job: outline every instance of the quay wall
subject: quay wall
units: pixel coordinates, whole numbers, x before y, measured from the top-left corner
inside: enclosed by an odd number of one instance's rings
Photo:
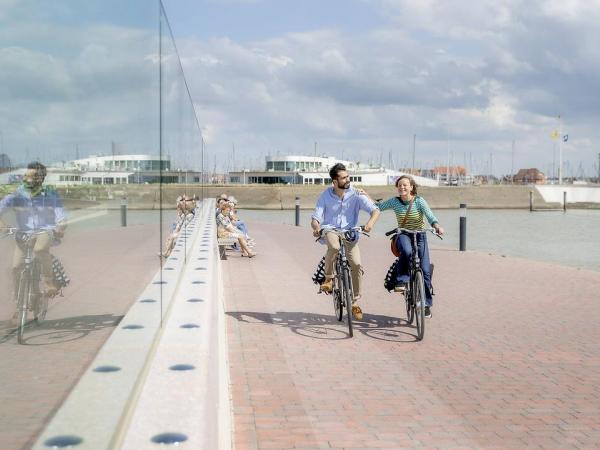
[[[300,197],[300,208],[311,209],[325,186],[285,185],[180,185],[162,185],[162,193],[157,185],[83,186],[57,189],[65,200],[66,208],[77,209],[84,208],[119,209],[125,197],[129,209],[159,209],[162,203],[163,208],[171,209],[174,205],[177,196],[183,194],[202,196],[213,198],[223,193],[235,196],[241,209],[295,209],[295,197]],[[567,202],[570,208],[600,208],[600,187],[558,186],[551,187],[558,193],[552,196],[541,190],[548,187],[522,185],[516,186],[494,186],[418,187],[419,194],[424,196],[432,208],[441,209],[449,209],[458,208],[460,203],[466,203],[470,209],[529,209],[529,192],[533,192],[533,199],[535,208],[562,208],[562,191],[567,190]],[[393,186],[365,186],[364,188],[372,198],[388,198],[398,194]]]

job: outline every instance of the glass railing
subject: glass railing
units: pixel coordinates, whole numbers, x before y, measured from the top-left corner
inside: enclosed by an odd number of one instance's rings
[[[57,0],[50,2],[4,2],[0,14],[0,223],[0,353],[1,364],[0,403],[5,406],[0,423],[0,448],[22,448],[30,444],[66,396],[128,310],[171,259],[188,257],[187,240],[169,250],[167,242],[175,230],[185,235],[187,221],[177,214],[178,197],[182,212],[191,212],[194,198],[199,205],[204,197],[202,136],[166,15],[158,0],[90,0],[83,2]],[[145,318],[159,325],[167,310],[162,293],[141,300],[149,305]]]

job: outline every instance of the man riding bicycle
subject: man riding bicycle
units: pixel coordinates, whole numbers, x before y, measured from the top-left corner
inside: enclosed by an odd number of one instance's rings
[[[56,238],[62,238],[66,225],[66,218],[62,201],[57,192],[43,185],[47,172],[46,167],[39,162],[33,162],[28,165],[23,178],[23,183],[12,193],[0,200],[0,228],[6,228],[5,224],[1,219],[2,215],[10,208],[15,212],[17,227],[19,233],[31,234],[36,233],[33,249],[34,255],[40,262],[42,279],[45,286],[45,294],[49,297],[56,295],[61,287],[56,285],[52,265],[52,256],[49,251],[50,246]],[[17,241],[13,258],[13,277],[15,281],[24,262],[25,253]]]
[[[332,187],[326,189],[320,196],[317,202],[315,210],[312,216],[311,227],[315,237],[321,236],[321,230],[325,231],[328,227],[349,230],[357,225],[360,209],[371,215],[364,227],[365,232],[370,232],[373,226],[379,217],[380,211],[367,196],[358,194],[350,185],[349,176],[343,163],[336,163],[329,171],[332,182]],[[360,307],[357,303],[361,296],[361,281],[363,272],[358,244],[358,233],[356,233],[356,239],[348,244],[348,258],[351,268],[354,296],[352,308],[352,315],[358,320],[362,320],[363,315]],[[321,241],[327,245],[327,251],[325,257],[325,280],[321,286],[321,290],[325,292],[331,292],[333,288],[333,265],[340,249],[339,238],[332,233],[326,233]]]

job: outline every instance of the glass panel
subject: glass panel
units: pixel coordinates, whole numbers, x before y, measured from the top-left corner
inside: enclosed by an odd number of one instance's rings
[[[160,123],[160,159],[162,166],[159,172],[161,229],[165,246],[170,248],[169,258],[164,260],[165,267],[175,260],[188,259],[190,242],[187,237],[187,226],[193,218],[204,197],[204,191],[201,184],[203,167],[203,141],[193,104],[167,17],[161,4],[160,15],[160,102],[161,106]],[[179,242],[174,241],[180,236]]]
[[[3,362],[3,382],[0,386],[0,404],[16,405],[0,423],[3,448],[23,448],[30,444],[47,419],[64,398],[133,303],[168,259],[156,257],[163,249],[174,219],[177,195],[202,198],[203,141],[173,39],[161,4],[155,0],[88,0],[84,2],[57,0],[46,2],[25,0],[2,2],[0,14],[0,211],[0,284],[0,358]],[[17,307],[20,293],[30,289],[35,299],[49,300],[46,314]],[[147,320],[160,325],[164,309],[160,292],[153,298],[147,298]],[[174,252],[186,259],[188,250],[186,242]],[[34,235],[32,239],[16,241],[15,236]],[[25,327],[18,326],[21,313],[25,313]],[[41,391],[45,402],[38,402]],[[31,372],[37,366],[40,374]]]

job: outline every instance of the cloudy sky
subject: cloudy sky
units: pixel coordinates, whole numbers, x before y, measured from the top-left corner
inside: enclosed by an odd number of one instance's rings
[[[455,164],[466,164],[478,172],[507,173],[511,170],[514,140],[514,168],[535,166],[547,172],[558,158],[558,143],[549,137],[562,115],[562,132],[570,137],[562,146],[566,172],[584,170],[591,174],[596,170],[600,143],[600,96],[600,76],[600,2],[571,0],[495,0],[489,1],[371,0],[164,0],[209,151],[230,156],[235,145],[237,166],[255,164],[264,154],[313,154],[316,144],[317,152],[356,160],[411,165],[414,134],[417,166],[446,165],[449,153]]]
[[[596,93],[600,87],[600,0],[496,1],[366,0],[163,0],[175,39],[206,146],[210,168],[216,160],[217,169],[263,167],[266,154],[325,154],[351,160],[402,167],[411,166],[415,141],[415,166],[427,168],[448,163],[466,165],[475,173],[506,174],[513,168],[536,167],[549,174],[558,162],[558,142],[549,138],[561,118],[562,134],[569,134],[562,147],[566,175],[597,174],[600,145],[600,99]],[[154,152],[157,140],[157,9],[155,0],[102,0],[72,1],[0,0],[0,150],[19,162],[43,154],[47,160],[71,159],[77,154]],[[186,90],[176,75],[176,64],[167,59],[165,105],[183,105]],[[191,109],[171,108],[162,126],[173,127],[193,121]],[[184,148],[184,142],[166,142],[170,148]]]

